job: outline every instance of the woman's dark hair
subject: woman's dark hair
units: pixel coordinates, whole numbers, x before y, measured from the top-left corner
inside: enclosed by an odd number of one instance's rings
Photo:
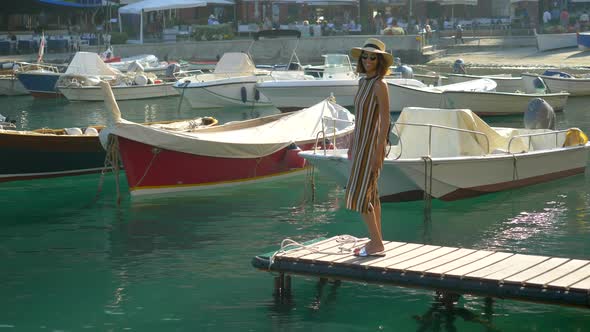
[[[378,53],[373,53],[378,56],[377,57],[378,61],[376,70],[377,76],[382,77],[387,76],[385,75],[389,74],[389,69],[385,64],[384,56],[382,54]],[[362,56],[364,52],[362,52],[358,59],[356,70],[357,72],[361,74],[366,73],[366,71],[362,62]]]

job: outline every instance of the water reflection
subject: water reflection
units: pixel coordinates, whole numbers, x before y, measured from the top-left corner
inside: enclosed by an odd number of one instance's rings
[[[493,299],[489,298],[485,298],[483,313],[479,314],[464,307],[459,306],[458,302],[460,297],[458,294],[441,292],[436,292],[431,306],[425,314],[413,316],[418,324],[417,331],[421,332],[428,331],[447,331],[451,332],[458,331],[456,324],[457,319],[462,319],[464,322],[475,323],[482,326],[486,332],[499,331],[499,329],[495,328],[492,323],[493,311]]]
[[[27,130],[42,128],[85,127],[89,125],[107,125],[112,123],[112,117],[109,110],[107,110],[103,102],[68,102],[65,98],[47,99],[36,99],[29,96],[21,97],[4,97],[7,107],[2,110],[1,114],[17,121],[18,129]],[[180,97],[167,97],[142,100],[127,100],[118,102],[123,118],[135,122],[147,122],[171,120],[186,119],[202,116],[214,116],[222,123],[233,121],[244,120],[281,113],[275,107],[240,107],[216,109],[193,109],[186,103],[180,102]]]

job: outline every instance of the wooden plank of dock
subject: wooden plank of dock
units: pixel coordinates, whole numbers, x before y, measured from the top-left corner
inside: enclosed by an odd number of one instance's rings
[[[400,242],[384,241],[386,255],[382,257],[357,257],[352,254],[352,249],[363,245],[369,240],[361,239],[354,243],[343,241],[343,235],[330,238],[321,238],[305,243],[303,247],[272,252],[254,257],[252,263],[254,267],[264,270],[296,275],[309,275],[327,278],[422,288],[462,294],[468,294],[583,307],[590,308],[590,261],[586,260],[471,249]]]

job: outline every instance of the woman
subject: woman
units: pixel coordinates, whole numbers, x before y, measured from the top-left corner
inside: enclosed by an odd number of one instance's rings
[[[355,98],[356,122],[353,142],[348,151],[352,164],[351,171],[346,189],[346,208],[360,212],[369,230],[370,241],[363,247],[355,250],[354,255],[363,257],[370,256],[383,256],[383,246],[381,230],[381,208],[377,188],[377,182],[384,158],[389,135],[390,120],[388,87],[383,78],[388,72],[393,60],[392,55],[386,52],[384,43],[376,38],[368,38],[363,47],[352,48],[351,52],[352,58],[358,58],[357,72],[365,75],[359,82],[359,89]]]

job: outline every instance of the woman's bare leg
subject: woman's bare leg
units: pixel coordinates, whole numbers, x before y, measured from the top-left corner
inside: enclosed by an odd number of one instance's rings
[[[369,205],[369,209],[367,213],[362,213],[361,215],[368,228],[370,240],[365,247],[366,247],[366,252],[370,254],[382,251],[384,250],[384,246],[382,240],[380,223],[380,219],[378,223],[376,216],[376,212],[371,202]]]

